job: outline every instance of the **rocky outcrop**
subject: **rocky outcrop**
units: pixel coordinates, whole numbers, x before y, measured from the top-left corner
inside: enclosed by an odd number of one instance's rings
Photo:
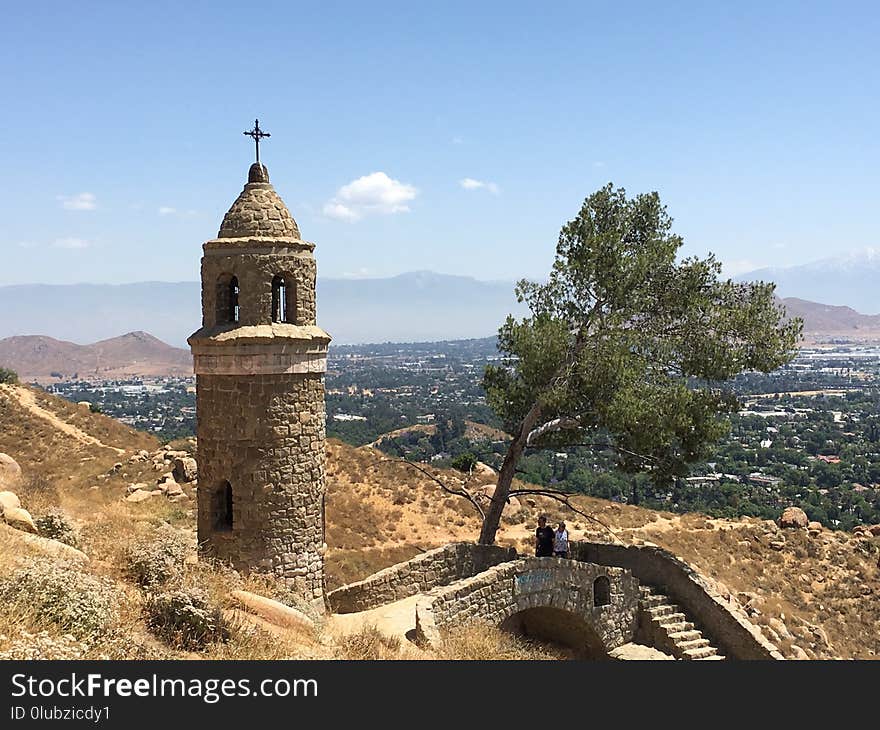
[[[186,483],[194,481],[197,477],[197,464],[195,459],[191,457],[176,457],[174,460],[174,467],[172,473],[175,480],[180,483]]]
[[[18,530],[34,534],[38,534],[38,530],[29,512],[21,507],[4,510],[3,517],[6,524]]]
[[[779,519],[779,526],[783,528],[796,529],[807,529],[810,522],[805,512],[800,507],[788,507],[783,512]]]
[[[18,487],[21,482],[22,472],[20,467],[14,459],[5,453],[0,452],[0,490],[12,490]]]

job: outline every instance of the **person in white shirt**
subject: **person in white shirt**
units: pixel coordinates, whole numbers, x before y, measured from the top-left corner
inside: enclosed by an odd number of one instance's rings
[[[554,534],[553,556],[567,558],[569,550],[569,543],[567,530],[564,522],[560,522]]]

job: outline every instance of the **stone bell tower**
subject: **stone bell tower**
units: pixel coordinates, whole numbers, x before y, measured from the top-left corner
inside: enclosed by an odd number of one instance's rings
[[[259,163],[259,138],[266,135],[257,126],[251,134],[257,143],[257,162],[250,166],[246,185],[223,219],[217,238],[204,243],[201,263],[202,327],[189,338],[197,378],[198,536],[201,552],[245,571],[255,570],[274,573],[312,602],[323,603],[325,455],[325,405],[324,378],[329,335],[316,325],[314,244],[302,240],[297,224],[271,185],[266,167]]]

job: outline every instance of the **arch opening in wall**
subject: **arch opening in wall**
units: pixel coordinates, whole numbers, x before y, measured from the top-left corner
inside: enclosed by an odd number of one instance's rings
[[[214,492],[212,503],[212,513],[214,530],[222,532],[233,530],[234,522],[234,514],[233,491],[231,485],[228,481],[223,481]]]
[[[293,276],[282,274],[276,274],[272,281],[271,322],[296,324],[296,285]]]
[[[571,658],[580,659],[608,659],[608,653],[604,643],[595,629],[579,614],[555,607],[545,606],[529,608],[515,613],[503,621],[498,627],[503,631],[535,641],[549,643],[548,649],[565,647],[572,652]]]
[[[234,274],[224,273],[218,278],[216,296],[216,323],[237,323],[240,319],[240,313],[239,296],[240,292],[239,283],[237,278]]]
[[[602,606],[611,604],[610,587],[610,579],[606,576],[598,576],[593,583],[593,590],[594,606]]]

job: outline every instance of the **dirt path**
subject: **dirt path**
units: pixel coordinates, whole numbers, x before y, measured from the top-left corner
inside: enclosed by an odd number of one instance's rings
[[[35,395],[28,389],[22,386],[2,386],[3,391],[16,398],[20,405],[34,415],[47,421],[55,428],[84,444],[110,449],[121,455],[126,453],[125,449],[109,446],[75,426],[61,419],[54,413],[44,408],[37,403]]]
[[[369,625],[373,625],[383,634],[399,638],[403,643],[408,640],[407,633],[415,631],[415,609],[417,601],[423,596],[419,594],[373,609],[356,613],[340,614],[333,614],[328,617],[327,627],[331,633],[337,636],[354,633]]]

